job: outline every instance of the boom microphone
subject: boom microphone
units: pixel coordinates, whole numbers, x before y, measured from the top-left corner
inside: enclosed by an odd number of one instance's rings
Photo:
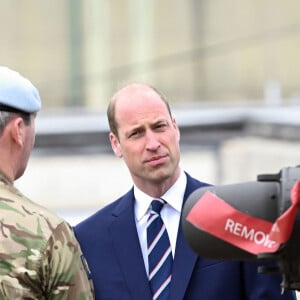
[[[257,181],[218,186],[210,186],[197,189],[188,198],[183,208],[182,221],[183,231],[186,239],[193,250],[200,256],[213,259],[238,260],[273,261],[279,261],[279,267],[276,271],[283,275],[282,287],[300,290],[300,217],[298,210],[300,199],[300,166],[281,169],[279,173],[258,175]],[[261,273],[271,271],[262,269]]]

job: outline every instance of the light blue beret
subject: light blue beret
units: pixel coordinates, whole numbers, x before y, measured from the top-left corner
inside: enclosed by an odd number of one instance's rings
[[[6,67],[0,66],[0,106],[6,106],[22,111],[29,113],[35,113],[41,109],[41,101],[38,90],[36,89],[30,81],[22,76],[17,72],[10,69]]]

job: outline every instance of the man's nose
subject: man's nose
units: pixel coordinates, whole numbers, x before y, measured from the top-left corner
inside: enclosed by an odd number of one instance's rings
[[[156,135],[156,134],[150,131],[148,133],[147,131],[146,138],[146,148],[149,150],[157,150],[157,149],[160,145],[160,143],[157,136]]]

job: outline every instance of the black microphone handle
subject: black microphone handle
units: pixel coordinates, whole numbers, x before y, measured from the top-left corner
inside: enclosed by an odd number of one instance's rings
[[[212,186],[200,188],[194,191],[188,198],[183,208],[182,219],[183,232],[186,239],[193,250],[200,256],[212,259],[241,260],[258,260],[257,256],[245,251],[211,235],[208,233],[196,227],[186,220],[186,217],[192,208],[208,190],[238,210],[254,217],[266,220],[273,223],[279,217],[280,193],[280,186],[279,182],[246,182],[243,183],[219,186]]]

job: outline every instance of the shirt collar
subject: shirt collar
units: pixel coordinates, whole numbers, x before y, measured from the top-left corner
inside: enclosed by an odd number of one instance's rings
[[[185,173],[181,171],[180,175],[176,182],[171,186],[169,190],[167,190],[165,194],[160,197],[165,200],[170,206],[178,212],[181,213],[183,199],[186,186],[187,179]],[[137,221],[140,221],[147,213],[153,198],[142,191],[134,184],[135,207],[135,214]]]

